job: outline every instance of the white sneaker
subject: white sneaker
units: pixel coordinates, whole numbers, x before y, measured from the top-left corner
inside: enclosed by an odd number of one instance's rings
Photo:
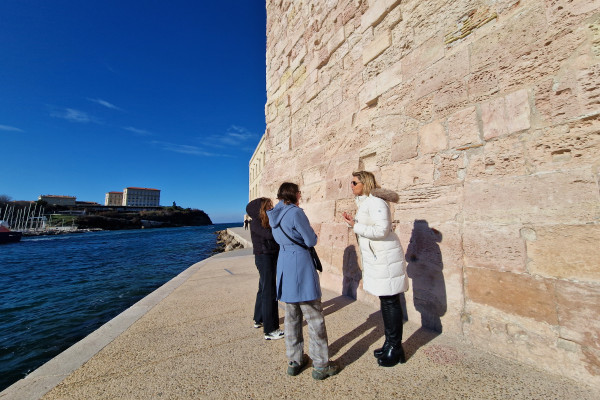
[[[264,325],[260,322],[258,322],[254,321],[253,323],[253,327],[256,328],[260,328]]]
[[[280,329],[278,329],[276,330],[264,335],[264,338],[267,340],[273,340],[282,339],[284,336],[284,332]]]

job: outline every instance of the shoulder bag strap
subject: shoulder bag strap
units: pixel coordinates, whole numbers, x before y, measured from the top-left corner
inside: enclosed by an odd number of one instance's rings
[[[304,244],[302,244],[293,239],[284,231],[280,221],[280,228],[284,235],[291,241],[295,244],[305,249],[309,249],[307,248],[309,247]]]

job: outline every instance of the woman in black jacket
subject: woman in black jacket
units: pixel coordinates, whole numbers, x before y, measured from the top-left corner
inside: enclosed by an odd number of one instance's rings
[[[254,328],[263,327],[265,340],[274,340],[284,338],[284,333],[279,328],[278,304],[276,298],[276,272],[279,246],[273,237],[266,212],[274,207],[269,198],[258,198],[249,202],[246,208],[246,212],[252,219],[250,223],[250,230],[255,258],[255,264],[259,272],[259,284],[256,298],[254,314]]]

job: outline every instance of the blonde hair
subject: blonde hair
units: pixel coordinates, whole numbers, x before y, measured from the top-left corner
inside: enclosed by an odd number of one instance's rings
[[[267,198],[261,198],[261,203],[260,207],[259,216],[261,223],[261,225],[265,228],[270,228],[268,216],[265,211],[272,209],[273,205],[271,200]]]
[[[363,194],[368,196],[371,192],[373,190],[380,187],[377,183],[375,177],[371,172],[365,171],[352,172],[352,176],[357,177],[363,185]]]

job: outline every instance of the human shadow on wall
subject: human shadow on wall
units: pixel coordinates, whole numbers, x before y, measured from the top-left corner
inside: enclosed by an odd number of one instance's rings
[[[443,271],[443,263],[441,250],[438,243],[442,241],[442,232],[430,227],[426,220],[415,220],[409,244],[406,251],[407,273],[411,280],[414,306],[421,316],[421,327],[410,336],[403,344],[407,358],[413,355],[416,351],[441,333],[443,329],[441,319],[447,310],[447,300],[445,282]]]
[[[342,269],[343,275],[342,294],[351,298],[356,299],[357,297],[357,292],[362,276],[362,272],[358,262],[358,258],[355,245],[350,245],[345,248],[343,258],[343,265]]]

